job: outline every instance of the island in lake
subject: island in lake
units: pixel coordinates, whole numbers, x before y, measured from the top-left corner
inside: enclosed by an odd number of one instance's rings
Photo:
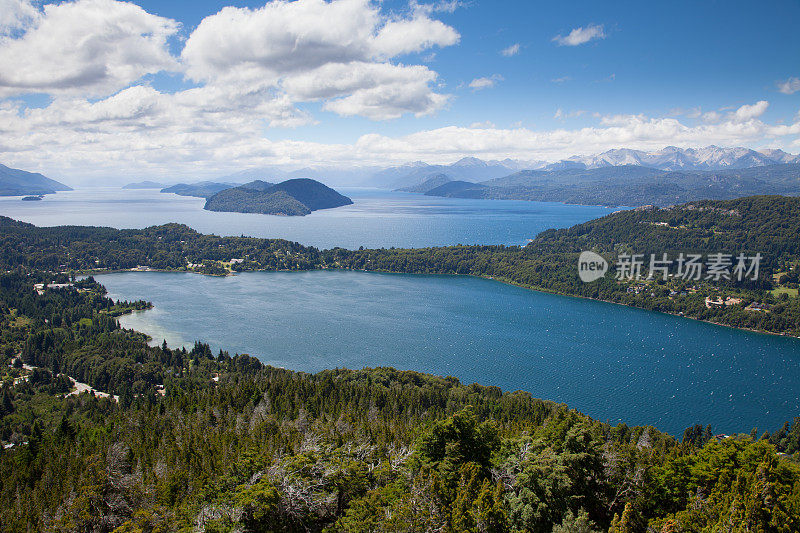
[[[276,185],[258,180],[236,187],[223,190],[207,199],[204,209],[212,211],[269,214],[289,216],[304,216],[316,210],[333,208],[353,204],[352,200],[329,187],[315,180],[307,178],[299,178],[285,181]]]
[[[29,196],[22,197],[22,201],[39,201],[43,200],[44,196],[45,195],[33,195]]]

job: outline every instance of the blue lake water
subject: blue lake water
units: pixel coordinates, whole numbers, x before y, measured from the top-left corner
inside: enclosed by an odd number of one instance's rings
[[[326,271],[283,273],[248,273],[221,279],[186,273],[126,273],[97,276],[114,298],[151,300],[156,308],[122,318],[123,325],[150,334],[157,343],[165,338],[172,347],[200,340],[233,352],[248,353],[269,364],[310,372],[336,367],[390,366],[458,377],[463,381],[530,391],[536,397],[563,402],[603,421],[652,425],[677,435],[694,423],[710,424],[719,432],[749,431],[754,427],[772,430],[800,413],[800,339],[757,334],[602,302],[550,295],[477,278]]]
[[[529,391],[538,397],[564,402],[602,420],[651,425],[678,434],[691,423],[712,424],[718,432],[749,431],[753,426],[771,430],[800,412],[800,340],[750,333],[604,303],[542,294],[481,279],[341,272],[254,273],[221,279],[189,274],[131,273],[101,276],[114,298],[152,300],[156,309],[123,318],[124,324],[176,345],[201,340],[233,352],[251,353],[267,363],[310,372],[333,367],[389,366],[455,376],[465,381]],[[341,189],[356,202],[351,206],[315,212],[303,218],[203,211],[204,200],[147,190],[83,189],[50,195],[40,202],[23,202],[18,198],[0,198],[0,214],[43,226],[71,224],[135,228],[180,221],[203,233],[283,238],[319,247],[415,247],[459,244],[523,244],[545,228],[569,226],[613,212],[608,208],[531,202],[449,199],[366,189]]]
[[[437,198],[418,194],[389,192],[373,189],[338,189],[353,199],[355,204],[334,209],[316,211],[305,217],[285,217],[266,215],[203,211],[204,199],[160,193],[156,190],[124,190],[117,188],[99,188],[56,193],[38,202],[22,202],[19,197],[0,197],[0,214],[40,226],[69,225],[89,225],[122,228],[139,228],[171,222],[183,223],[203,233],[225,235],[282,238],[321,248],[343,247],[347,248],[416,247],[462,244],[524,244],[542,230],[555,227],[566,227],[611,213],[612,209],[602,207],[567,205],[555,203]]]

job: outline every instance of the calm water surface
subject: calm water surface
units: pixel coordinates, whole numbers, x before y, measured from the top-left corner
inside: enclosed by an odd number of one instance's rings
[[[603,421],[653,425],[677,435],[694,423],[712,424],[715,431],[726,432],[773,429],[800,413],[800,340],[757,334],[606,303],[544,294],[477,278],[321,271],[294,273],[249,273],[222,279],[183,273],[126,273],[97,276],[114,298],[152,300],[156,309],[122,318],[123,326],[149,333],[157,343],[164,339],[174,347],[198,339],[233,352],[248,353],[271,365],[312,372],[335,367],[361,368],[385,365],[457,377],[463,381],[530,391],[534,396],[563,402]]]
[[[41,226],[68,225],[90,225],[120,228],[139,228],[171,222],[183,223],[201,232],[222,235],[282,238],[321,248],[343,247],[347,248],[416,247],[462,244],[524,244],[542,230],[555,227],[566,227],[611,213],[612,209],[600,207],[567,205],[555,203],[437,198],[408,193],[397,193],[372,189],[338,189],[353,199],[355,204],[334,209],[316,211],[305,217],[286,217],[267,215],[203,211],[204,199],[160,193],[156,190],[109,189],[85,189],[48,195],[41,202],[22,202],[19,197],[0,197],[0,214]]]

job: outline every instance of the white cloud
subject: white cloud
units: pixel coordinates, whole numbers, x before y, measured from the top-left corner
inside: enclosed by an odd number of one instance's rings
[[[305,99],[328,98],[323,108],[345,116],[361,115],[376,120],[396,118],[407,112],[420,116],[432,113],[445,105],[449,97],[431,91],[429,85],[437,77],[434,72],[423,66],[400,66],[388,64],[374,64],[366,63],[359,65],[329,65],[307,75],[290,78],[284,85],[290,93],[300,95]],[[336,96],[341,98],[330,99]]]
[[[165,71],[181,71],[200,85],[199,89],[174,95],[171,100],[212,98],[206,104],[214,109],[222,93],[240,100],[239,104],[222,106],[230,112],[232,108],[271,111],[260,118],[269,124],[296,123],[295,116],[309,122],[309,117],[295,108],[286,122],[286,107],[309,101],[322,101],[323,108],[346,116],[359,115],[378,120],[395,118],[407,113],[418,115],[430,114],[445,106],[450,97],[435,90],[437,74],[424,65],[395,64],[392,58],[457,43],[461,36],[453,28],[429,17],[432,12],[454,8],[456,4],[415,5],[408,18],[383,14],[378,3],[367,0],[272,0],[257,10],[229,7],[203,19],[186,41],[179,59],[169,54],[167,40],[178,32],[179,23],[147,13],[135,4],[108,0],[80,0],[36,8],[23,0],[0,0],[4,9],[0,14],[0,98],[36,92],[58,97],[102,98],[141,84],[142,76]],[[272,113],[280,108],[278,120]]]
[[[591,24],[585,27],[580,27],[573,29],[567,36],[558,35],[551,40],[562,46],[577,46],[598,39],[603,39],[606,37],[603,25]]]
[[[323,108],[345,116],[360,115],[379,120],[399,117],[406,112],[420,115],[435,112],[448,102],[448,96],[435,92],[431,86],[437,75],[425,66],[392,64],[389,60],[398,56],[455,44],[461,39],[457,31],[417,9],[410,19],[386,18],[370,0],[299,0],[294,2],[273,1],[256,10],[228,7],[204,19],[188,39],[181,56],[189,77],[213,85],[223,85],[278,88],[295,101],[324,100]]]
[[[737,122],[745,122],[759,117],[763,115],[769,105],[769,102],[763,100],[751,105],[743,105],[734,112],[732,114],[732,119]]]
[[[452,28],[437,20],[433,20],[426,17],[419,16],[409,20],[400,20],[387,23],[378,33],[372,43],[373,53],[379,56],[391,58],[403,54],[421,51],[436,46],[449,46],[459,43],[460,35]]]
[[[267,98],[259,92],[231,94],[227,88],[199,87],[167,96],[148,86],[135,86],[94,103],[68,96],[57,97],[49,106],[39,109],[20,109],[20,103],[0,100],[0,156],[4,164],[62,177],[121,176],[198,179],[251,167],[281,164],[299,167],[312,164],[333,165],[393,164],[409,161],[450,162],[467,155],[490,159],[555,160],[575,155],[586,155],[620,147],[653,150],[669,146],[757,146],[766,141],[789,150],[800,136],[800,117],[788,124],[767,124],[757,117],[744,121],[738,120],[733,112],[719,117],[717,124],[688,125],[675,118],[654,118],[643,115],[618,115],[602,117],[596,126],[539,130],[517,126],[503,130],[490,123],[443,127],[395,137],[371,133],[362,136],[352,143],[321,143],[271,139],[264,135],[263,119],[277,125],[296,125],[313,121],[308,115],[298,112],[289,96]],[[331,100],[341,113],[388,108],[398,98],[403,109],[402,94],[382,94],[382,89]]]
[[[502,50],[501,50],[500,54],[506,57],[511,57],[518,54],[520,50],[520,43],[515,43]]]
[[[166,41],[178,31],[179,25],[173,20],[149,14],[136,5],[112,0],[81,0],[70,3],[44,5],[43,11],[31,10],[30,4],[12,2],[12,15],[4,14],[0,27],[7,28],[4,37],[0,37],[0,97],[27,93],[74,94],[101,96],[115,92],[133,83],[145,75],[176,68],[177,64],[167,50]]]
[[[795,77],[791,77],[785,81],[777,84],[779,91],[784,94],[790,95],[796,92],[800,91],[800,78]]]
[[[497,74],[495,74],[489,77],[482,77],[474,79],[467,85],[474,90],[480,90],[494,87],[498,81],[502,81],[503,77]]]
[[[555,114],[554,113],[554,118],[560,120],[579,117],[587,113],[585,110],[577,110],[565,112],[562,108],[558,108]]]
[[[488,121],[480,122],[474,122],[469,125],[469,128],[474,129],[495,129],[496,125],[492,122],[487,120]]]
[[[32,23],[39,15],[38,9],[28,0],[0,0],[0,37],[8,36],[12,36],[17,32],[32,24]]]

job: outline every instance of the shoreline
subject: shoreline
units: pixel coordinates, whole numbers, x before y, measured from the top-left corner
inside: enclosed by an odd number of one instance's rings
[[[96,275],[131,272],[185,273],[202,275],[212,277],[226,277],[248,272],[305,272],[333,270],[356,272],[379,273],[403,275],[434,275],[458,277],[469,277],[494,281],[532,291],[560,296],[606,303],[646,311],[687,319],[727,328],[755,333],[796,339],[800,339],[800,335],[744,327],[740,327],[686,315],[682,315],[665,311],[654,310],[614,301],[554,291],[539,287],[529,286],[499,277],[471,274],[417,273],[382,270],[353,269],[339,267],[306,269],[301,270],[275,269],[251,270],[239,272],[231,271],[225,274],[208,274],[191,270],[151,269],[146,270],[130,269],[124,269],[93,271],[82,271],[75,274],[82,275]]]

